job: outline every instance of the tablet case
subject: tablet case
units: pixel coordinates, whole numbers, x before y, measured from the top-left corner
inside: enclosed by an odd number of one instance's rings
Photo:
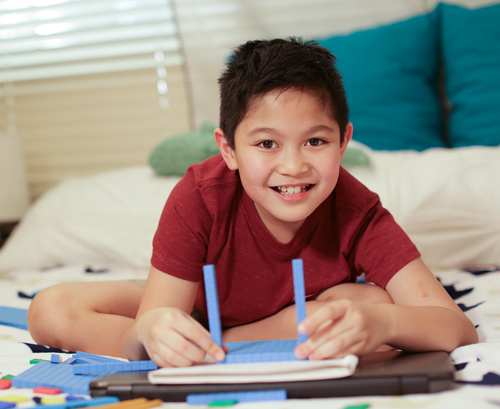
[[[286,389],[288,399],[380,395],[398,395],[420,393],[432,393],[450,389],[453,383],[454,367],[448,354],[443,352],[409,353],[398,351],[388,351],[371,353],[361,358],[355,373],[350,377],[337,379],[314,381],[266,383],[236,384],[164,385],[155,385],[148,382],[147,372],[119,373],[91,382],[89,388],[92,397],[109,396],[115,396],[122,400],[143,397],[150,399],[161,399],[167,402],[178,402],[185,401],[187,395],[192,394],[281,389]]]

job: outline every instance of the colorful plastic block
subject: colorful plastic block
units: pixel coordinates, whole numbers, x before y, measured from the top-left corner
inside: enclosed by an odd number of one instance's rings
[[[28,329],[27,322],[27,309],[15,308],[14,307],[0,306],[0,325],[10,326],[26,330]]]
[[[44,361],[49,362],[50,362],[50,361],[42,359],[35,358],[37,359],[32,359],[30,360],[30,364],[37,364]]]
[[[57,354],[52,354],[51,357],[50,362],[54,364],[59,364],[61,360],[60,356]]]
[[[218,296],[216,280],[215,265],[205,265],[203,268],[205,291],[210,332],[212,340],[218,345],[222,347],[222,333],[220,317]]]
[[[6,395],[1,397],[1,400],[5,402],[22,403],[27,402],[30,400],[29,398],[25,396],[15,395]]]
[[[44,404],[61,404],[66,402],[66,399],[62,396],[56,396],[58,397],[50,396],[51,397],[46,396],[41,398],[41,403]]]
[[[49,395],[56,395],[61,393],[61,389],[60,388],[48,387],[40,386],[33,389],[34,394],[35,393]]]
[[[153,361],[147,360],[145,361],[137,361],[127,362],[123,361],[110,363],[86,364],[73,365],[73,374],[93,374],[105,372],[118,372],[141,371],[145,371],[158,369],[158,367]]]
[[[49,362],[40,362],[13,378],[12,385],[21,388],[35,388],[41,386],[60,388],[64,393],[88,395],[89,391],[88,384],[92,381],[111,374],[112,373],[101,373],[97,375],[73,375],[73,365],[63,363],[56,365]]]
[[[83,400],[86,399],[80,396],[68,395],[65,397],[66,401],[74,401],[79,400]]]
[[[209,404],[215,401],[237,401],[238,403],[245,402],[287,400],[287,394],[286,390],[264,390],[262,391],[252,391],[236,392],[220,393],[198,394],[187,395],[186,402],[191,405],[204,405]]]
[[[298,326],[306,317],[305,287],[304,282],[303,263],[302,259],[292,259],[292,267],[294,287],[295,303],[297,321]],[[298,339],[299,343],[305,342],[308,338],[307,334],[299,333],[298,334]]]
[[[12,385],[12,381],[8,379],[0,379],[0,390],[4,390],[9,389]]]
[[[10,402],[0,401],[0,409],[8,409],[16,407],[16,403],[14,402]]]
[[[237,343],[230,343],[226,344],[229,348],[224,361],[218,363],[222,364],[229,363],[238,363],[261,362],[284,361],[297,360],[294,352],[297,345],[297,339],[285,340],[285,343],[277,341],[264,341]],[[222,334],[218,298],[214,265],[206,265],[203,268],[209,325],[211,336],[213,341],[221,345],[222,341]],[[303,264],[301,259],[294,259],[292,262],[292,267],[297,318],[298,323],[302,322],[306,316],[304,279],[303,272]],[[304,342],[307,338],[307,334],[299,334],[299,342]]]
[[[292,339],[288,340],[253,341],[227,343],[228,349],[224,363],[241,363],[264,362],[272,362],[298,360],[294,353],[297,343],[297,339]]]
[[[67,401],[61,404],[51,404],[47,405],[43,404],[36,406],[36,409],[68,409],[90,407],[105,405],[113,404],[118,402],[120,400],[116,397],[112,396],[107,396],[90,399],[82,399],[70,401]]]
[[[100,363],[98,362],[104,363],[123,362],[122,360],[111,358],[93,354],[87,353],[81,351],[77,351],[74,355],[73,357],[77,358],[79,364],[82,359],[86,361],[81,363]]]

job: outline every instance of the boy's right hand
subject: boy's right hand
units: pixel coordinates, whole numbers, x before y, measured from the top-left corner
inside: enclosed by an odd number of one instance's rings
[[[219,362],[225,358],[225,351],[212,341],[210,334],[202,325],[187,313],[177,308],[163,307],[149,310],[139,317],[136,323],[137,327],[138,339],[142,344],[150,359],[154,361],[159,367],[178,366],[190,366],[203,360],[207,354]]]

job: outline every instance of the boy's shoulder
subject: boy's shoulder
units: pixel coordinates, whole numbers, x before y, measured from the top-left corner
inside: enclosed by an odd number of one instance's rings
[[[380,201],[379,196],[368,188],[341,166],[338,182],[336,188],[336,198],[337,206],[341,206],[359,210],[374,206],[376,203]]]
[[[185,179],[187,179],[197,187],[204,191],[211,188],[226,187],[229,185],[237,185],[239,182],[236,172],[229,169],[223,159],[221,154],[213,156],[200,163],[191,165],[186,172]]]

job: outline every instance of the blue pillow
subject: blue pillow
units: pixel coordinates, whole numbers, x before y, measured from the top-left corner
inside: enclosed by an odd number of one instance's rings
[[[441,4],[442,20],[442,44],[445,72],[447,95],[451,103],[451,109],[449,123],[449,138],[453,147],[477,145],[495,146],[500,144],[500,4],[494,5],[473,10],[453,5]]]
[[[440,61],[439,52],[439,37],[437,8],[431,13],[414,17],[407,20],[376,28],[357,32],[344,36],[336,36],[318,40],[320,44],[329,49],[337,58],[337,66],[343,77],[354,130],[354,139],[378,150],[393,150],[410,149],[419,151],[433,147],[443,147],[441,107],[436,85]]]

